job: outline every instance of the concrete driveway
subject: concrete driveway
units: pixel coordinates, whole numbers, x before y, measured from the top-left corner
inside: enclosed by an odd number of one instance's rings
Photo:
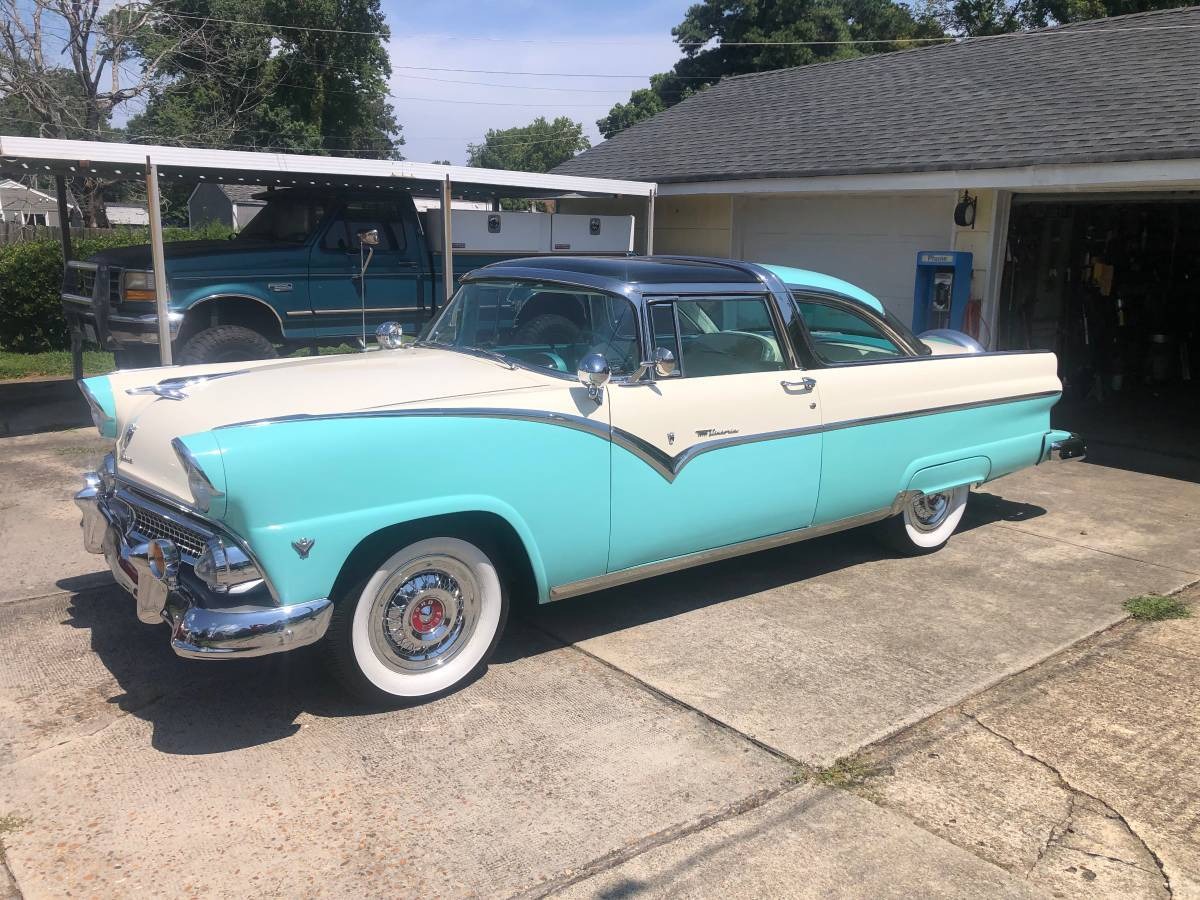
[[[486,676],[450,698],[388,714],[357,709],[329,685],[312,652],[221,664],[181,661],[167,650],[165,628],[138,624],[130,601],[81,547],[71,497],[79,475],[105,448],[85,430],[0,439],[0,835],[13,890],[31,898],[66,894],[461,896],[531,895],[612,896],[1027,895],[1041,889],[1003,859],[975,852],[903,809],[836,786],[832,763],[957,704],[1122,619],[1121,602],[1133,594],[1171,591],[1200,578],[1200,485],[1084,464],[1021,472],[977,492],[960,533],[942,553],[914,560],[889,558],[862,532],[844,534],[564,602],[514,622]]]

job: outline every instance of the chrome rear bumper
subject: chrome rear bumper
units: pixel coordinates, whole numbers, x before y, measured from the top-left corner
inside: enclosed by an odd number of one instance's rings
[[[81,513],[84,547],[90,552],[104,555],[117,583],[135,598],[138,619],[150,625],[166,621],[172,628],[171,647],[181,657],[201,659],[225,659],[266,655],[315,643],[326,633],[332,613],[332,604],[327,598],[291,605],[253,605],[242,595],[216,593],[195,577],[191,565],[184,561],[168,578],[159,578],[153,573],[148,555],[151,536],[138,532],[138,517],[128,508],[138,500],[125,491],[118,498],[111,463],[102,472],[85,474],[85,487],[74,496]],[[153,503],[145,506],[153,512]]]
[[[1038,462],[1079,461],[1086,459],[1086,442],[1081,436],[1075,433],[1059,432],[1051,432],[1044,435],[1042,451]]]

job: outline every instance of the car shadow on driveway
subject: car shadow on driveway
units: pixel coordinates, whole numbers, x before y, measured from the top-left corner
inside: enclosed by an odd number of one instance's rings
[[[167,625],[145,625],[137,620],[132,599],[114,584],[99,586],[90,578],[61,580],[59,587],[73,592],[63,624],[89,632],[90,647],[116,682],[120,691],[106,702],[153,725],[152,746],[163,753],[185,755],[220,753],[285,740],[300,730],[299,717],[337,718],[377,714],[382,711],[346,696],[323,664],[318,646],[254,659],[207,661],[180,659],[170,649]],[[786,586],[892,556],[864,527],[855,530],[695,568],[540,607],[515,609],[492,665],[505,666],[582,641]],[[968,530],[999,521],[1023,521],[1045,513],[1041,508],[988,494],[976,494],[961,527]],[[418,715],[414,710],[398,709],[394,716]]]

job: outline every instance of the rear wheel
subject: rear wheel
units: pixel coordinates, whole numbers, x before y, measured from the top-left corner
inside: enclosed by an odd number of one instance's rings
[[[946,491],[930,494],[917,494],[908,500],[901,513],[879,523],[879,533],[884,542],[891,548],[905,555],[920,555],[933,552],[944,546],[964,515],[970,487],[964,485]]]
[[[414,542],[390,556],[375,571],[338,601],[325,643],[336,675],[350,691],[369,702],[394,704],[429,699],[455,689],[481,672],[494,651],[508,616],[508,596],[492,556],[474,543],[455,537],[435,537]]]
[[[200,331],[186,341],[179,352],[177,362],[182,365],[269,359],[277,358],[278,354],[274,345],[268,338],[249,328],[237,325],[218,325]]]

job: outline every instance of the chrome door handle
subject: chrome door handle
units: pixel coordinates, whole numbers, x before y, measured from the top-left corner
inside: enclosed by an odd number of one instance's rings
[[[782,388],[789,394],[806,394],[812,392],[817,383],[814,378],[805,377],[798,381],[790,381],[784,380],[780,382]]]

